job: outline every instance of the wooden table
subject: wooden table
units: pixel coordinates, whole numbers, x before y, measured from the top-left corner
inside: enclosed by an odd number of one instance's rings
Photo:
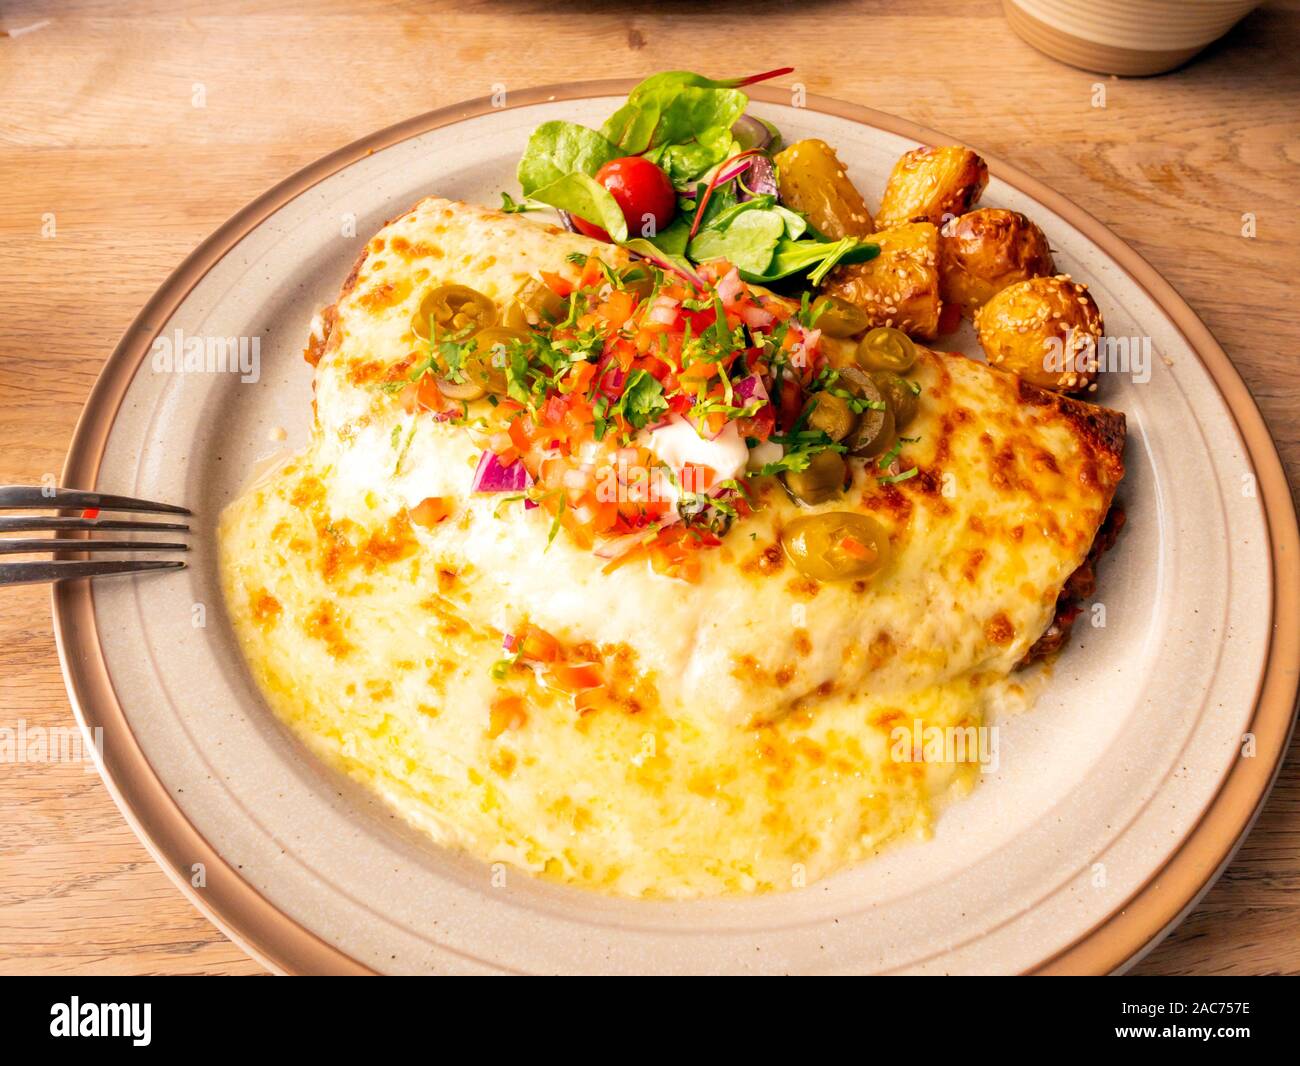
[[[1300,330],[1293,279],[1300,273],[1299,203],[1300,3],[1270,4],[1188,69],[1153,80],[1114,80],[1062,67],[1012,35],[995,0],[771,3],[755,0],[648,5],[617,0],[561,15],[553,3],[328,1],[322,3],[68,0],[58,4],[9,0],[0,21],[9,31],[38,27],[0,40],[0,483],[34,483],[58,473],[76,416],[107,354],[148,295],[201,239],[258,192],[337,146],[411,114],[509,87],[690,67],[734,75],[792,63],[809,91],[864,103],[934,127],[1016,163],[1080,203],[1138,248],[1183,293],[1235,360],[1269,421],[1295,485],[1300,473]],[[28,973],[258,973],[261,968],[203,919],[170,884],[137,841],[94,773],[72,764],[0,764],[0,971]],[[1189,919],[1138,967],[1140,973],[1300,973],[1300,762],[1292,758],[1247,844]],[[65,726],[72,722],[51,635],[48,589],[28,587],[0,595],[0,725]],[[1257,237],[1241,236],[1245,213],[1256,218]],[[1098,84],[1104,86],[1106,107],[1093,106]]]

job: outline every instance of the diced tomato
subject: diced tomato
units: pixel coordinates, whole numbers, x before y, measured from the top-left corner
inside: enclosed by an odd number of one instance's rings
[[[409,511],[409,517],[412,522],[425,528],[432,528],[443,521],[451,515],[452,509],[450,502],[444,497],[427,497]]]
[[[684,386],[688,386],[717,377],[720,363],[701,361],[692,364],[681,371],[678,376]]]
[[[578,283],[578,288],[585,289],[595,285],[602,279],[603,275],[600,265],[601,261],[595,256],[589,256],[586,261]]]
[[[668,402],[670,411],[675,414],[684,415],[690,410],[693,405],[691,397],[683,393],[678,393],[669,398]]]
[[[560,275],[546,271],[541,271],[540,274],[542,279],[551,290],[561,297],[566,298],[574,291],[575,285]]]
[[[571,507],[560,514],[560,523],[569,533],[578,547],[583,550],[589,550],[595,545],[594,534],[590,524],[582,519]]]
[[[725,429],[729,417],[724,410],[713,410],[704,418],[702,427],[704,435],[711,439],[715,437]]]
[[[587,394],[591,382],[596,373],[596,365],[590,362],[583,362],[574,365],[570,370],[564,381],[565,392],[582,395]]]
[[[796,381],[783,377],[780,383],[779,398],[779,423],[783,429],[789,429],[795,424],[802,411],[804,401],[802,388]]]
[[[609,298],[598,308],[599,314],[615,329],[621,329],[631,317],[635,306],[635,298],[633,294],[625,290],[619,290],[610,294]]]
[[[683,553],[678,549],[657,547],[651,550],[651,563],[654,570],[662,575],[692,582],[698,581],[700,569],[698,560]]]
[[[447,399],[438,388],[435,379],[426,374],[421,377],[419,381],[405,387],[399,397],[403,409],[408,413],[414,413],[420,409],[435,411],[443,411],[448,405]]]
[[[548,398],[542,412],[544,421],[552,425],[556,425],[560,423],[568,409],[569,401],[568,397],[557,394],[551,394]]]
[[[604,704],[609,698],[607,689],[603,685],[581,691],[575,695],[574,704],[576,710],[580,713],[585,713],[596,709]]]
[[[775,421],[776,413],[772,404],[769,403],[760,408],[752,417],[737,419],[737,428],[739,435],[743,438],[754,438],[760,441],[766,441],[771,435],[775,428]]]
[[[607,189],[621,209],[631,236],[643,236],[643,227],[649,222],[654,228],[653,232],[661,232],[671,221],[676,209],[677,197],[672,184],[662,169],[649,160],[639,156],[629,156],[611,160],[597,170],[595,180]],[[580,232],[597,239],[608,241],[610,235],[602,228],[576,216],[574,222]]]
[[[561,645],[558,639],[543,629],[530,623],[525,623],[516,634],[516,647],[524,658],[539,662],[552,662],[559,658],[561,653]]]
[[[508,431],[509,435],[517,450],[522,454],[531,450],[533,443],[533,436],[531,430],[531,420],[525,416],[514,419],[510,424]]]
[[[689,462],[683,465],[677,476],[685,491],[695,493],[705,493],[717,482],[717,473],[710,467],[704,464]]]
[[[502,692],[495,696],[490,705],[488,735],[494,739],[498,737],[507,729],[519,729],[527,722],[527,711],[523,699],[515,694]]]
[[[570,692],[575,692],[600,686],[603,682],[603,671],[598,663],[580,663],[554,662],[547,670],[548,677],[557,687]]]

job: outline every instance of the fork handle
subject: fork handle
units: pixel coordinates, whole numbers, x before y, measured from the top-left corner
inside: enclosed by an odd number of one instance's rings
[[[184,568],[185,563],[178,561],[76,561],[65,560],[61,561],[38,561],[0,564],[0,586],[42,583],[77,578],[86,578],[124,574],[155,570],[171,570]]]

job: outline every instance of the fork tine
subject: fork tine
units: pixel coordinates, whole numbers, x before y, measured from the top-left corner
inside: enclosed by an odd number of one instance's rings
[[[192,511],[179,506],[96,492],[58,488],[50,491],[35,486],[0,486],[0,510],[13,509],[53,507],[75,509],[90,509],[97,508],[103,510],[190,515]]]
[[[0,564],[0,586],[50,582],[76,578],[83,578],[134,573],[153,570],[172,570],[184,568],[186,564],[181,561],[62,561],[25,562]]]
[[[21,538],[12,540],[0,539],[0,554],[23,554],[41,551],[151,551],[171,550],[189,551],[189,544],[177,542],[173,543],[133,540],[85,540],[63,539]]]
[[[31,515],[27,516],[0,516],[0,533],[16,531],[82,530],[131,531],[189,531],[189,526],[182,523],[157,523],[138,521],[106,520]]]

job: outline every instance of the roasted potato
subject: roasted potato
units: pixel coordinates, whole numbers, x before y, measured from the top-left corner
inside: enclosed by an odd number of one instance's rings
[[[1102,317],[1086,286],[1072,281],[1067,274],[1019,281],[998,292],[975,315],[975,327],[990,365],[999,366],[1040,387],[1065,392],[1081,392],[1095,387],[1098,345],[1103,329]]]
[[[870,261],[842,266],[833,271],[823,287],[825,293],[856,305],[866,313],[869,327],[891,326],[923,339],[931,339],[937,335],[940,312],[937,227],[927,222],[906,224],[875,233],[871,239],[880,246],[880,254]]]
[[[794,143],[776,155],[774,161],[778,169],[778,186],[781,200],[786,206],[805,215],[810,225],[825,237],[837,240],[847,236],[868,236],[875,230],[871,214],[860,193],[848,178],[846,171],[831,147],[821,140],[809,139]]]
[[[937,226],[945,223],[945,215],[960,216],[970,210],[985,188],[988,178],[987,165],[976,153],[960,146],[921,147],[905,153],[895,165],[888,180],[876,220],[878,229],[887,229],[908,222],[927,221]]]
[[[939,261],[942,300],[960,305],[970,317],[1001,290],[1016,282],[1055,273],[1050,247],[1041,229],[1023,214],[1001,209],[986,208],[970,212],[940,228]]]

